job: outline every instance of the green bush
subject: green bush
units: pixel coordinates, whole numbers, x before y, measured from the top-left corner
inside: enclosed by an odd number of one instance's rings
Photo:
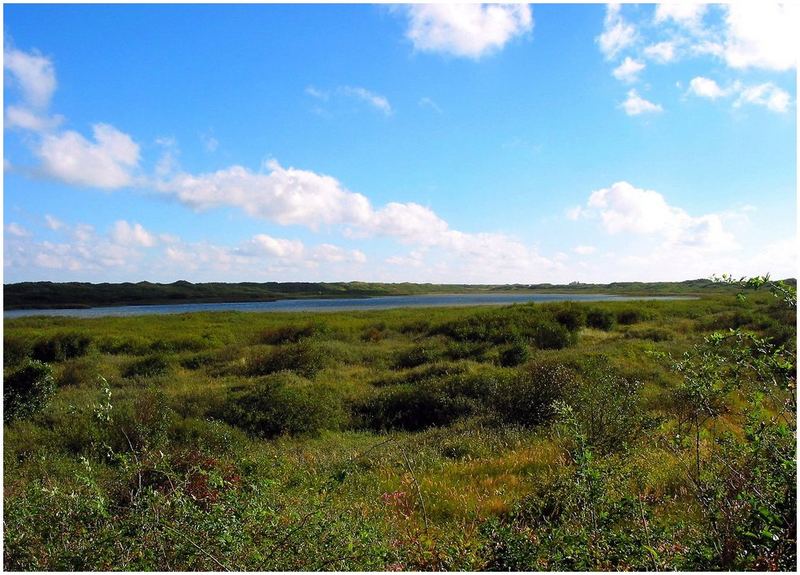
[[[129,363],[124,369],[122,373],[124,378],[149,377],[154,377],[162,375],[168,372],[170,365],[168,361],[161,355],[152,355]]]
[[[586,324],[586,314],[583,308],[567,304],[564,307],[555,311],[554,316],[555,320],[570,331],[577,331]]]
[[[312,342],[302,341],[298,343],[285,345],[264,354],[250,357],[245,367],[245,374],[251,376],[260,376],[285,371],[292,371],[307,378],[312,378],[329,364],[329,358],[320,346]]]
[[[54,394],[56,389],[51,367],[47,364],[37,360],[28,360],[22,367],[4,378],[3,394],[4,412],[4,421],[8,422],[18,419],[23,419],[31,416],[44,408]]]
[[[549,421],[555,414],[553,403],[570,395],[576,386],[576,374],[563,364],[550,360],[540,360],[531,362],[519,368],[515,378],[504,378],[499,380],[492,402],[492,408],[499,419],[506,422],[528,426],[535,426]]]
[[[500,352],[500,365],[506,367],[513,367],[524,363],[530,359],[531,353],[528,345],[521,341],[515,341]]]
[[[377,430],[400,429],[411,431],[417,431],[428,427],[447,425],[470,411],[468,404],[457,397],[449,397],[436,386],[421,384],[419,385],[400,385],[382,389],[373,396],[357,405],[355,409],[357,416],[366,427]]]
[[[276,328],[264,330],[258,335],[257,339],[259,343],[275,345],[290,343],[296,343],[304,339],[314,336],[319,330],[315,324],[308,323],[304,325],[287,325]]]
[[[396,358],[395,365],[397,368],[404,369],[416,367],[423,364],[438,361],[442,356],[442,351],[429,342],[425,344],[420,344],[399,353]]]
[[[670,330],[663,328],[652,327],[650,328],[630,329],[624,334],[628,338],[646,339],[655,342],[668,341],[674,339],[674,335]]]
[[[639,322],[646,318],[645,317],[642,311],[637,309],[626,309],[618,312],[616,316],[616,321],[621,325],[631,325]]]
[[[85,357],[66,362],[58,378],[58,387],[76,386],[84,384],[88,382],[94,383],[98,375],[98,368],[96,360],[91,357]]]
[[[608,331],[614,327],[615,321],[614,313],[603,309],[594,308],[587,311],[586,322],[587,326],[593,328]]]
[[[39,340],[34,344],[32,354],[34,359],[44,362],[58,362],[85,355],[88,351],[92,338],[84,334],[74,332],[57,334],[49,338]]]
[[[234,392],[224,406],[221,415],[222,419],[254,436],[268,438],[283,435],[318,435],[322,430],[338,428],[342,424],[343,416],[341,402],[328,386],[313,383],[291,372],[280,372],[267,377],[250,389],[242,392]]]
[[[10,337],[6,335],[3,339],[3,360],[6,367],[19,365],[32,355],[33,349],[33,345],[29,339],[21,337]]]
[[[576,418],[590,446],[602,453],[606,453],[624,448],[640,434],[644,421],[638,393],[641,383],[615,373],[603,355],[586,361],[581,383],[566,401],[572,406]]]
[[[553,322],[543,322],[536,325],[532,331],[532,338],[536,346],[540,349],[562,349],[575,344],[576,340],[576,336],[575,332],[571,332],[561,324]]]

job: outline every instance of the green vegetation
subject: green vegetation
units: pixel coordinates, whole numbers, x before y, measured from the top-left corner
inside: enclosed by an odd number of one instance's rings
[[[25,317],[4,322],[4,569],[13,570],[791,570],[796,566],[796,303],[791,286],[757,278],[747,283],[691,284],[706,294],[698,300],[530,304],[501,307],[405,309],[340,313],[218,313],[94,318]]]

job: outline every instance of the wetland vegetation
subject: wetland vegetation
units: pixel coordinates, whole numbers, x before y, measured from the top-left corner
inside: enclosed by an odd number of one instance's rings
[[[745,286],[714,284],[697,300],[531,304],[486,308],[437,308],[328,313],[216,313],[88,319],[31,317],[4,322],[4,568],[11,570],[714,570],[792,570],[796,565],[796,297],[793,286],[756,279]]]

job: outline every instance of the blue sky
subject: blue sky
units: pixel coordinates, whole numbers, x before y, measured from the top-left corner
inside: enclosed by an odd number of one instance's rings
[[[796,102],[797,8],[760,3],[754,7],[686,5],[355,5],[132,6],[4,5],[4,281],[428,281],[440,283],[511,283],[682,280],[724,273],[796,276]]]

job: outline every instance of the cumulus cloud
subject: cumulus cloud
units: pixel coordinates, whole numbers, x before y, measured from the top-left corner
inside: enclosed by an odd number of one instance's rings
[[[585,211],[582,217],[599,219],[603,229],[610,235],[625,234],[659,236],[666,244],[708,251],[726,250],[736,246],[734,236],[724,228],[724,214],[708,214],[695,217],[690,215],[683,209],[669,205],[663,195],[655,191],[637,188],[624,180],[613,184],[609,187],[592,192],[587,202]]]
[[[139,159],[139,146],[126,134],[107,124],[94,124],[93,129],[94,141],[90,142],[80,134],[74,131],[45,135],[36,152],[42,162],[42,168],[47,175],[73,185],[112,189],[128,186],[133,182],[133,171],[137,166]]]
[[[689,92],[697,96],[712,99],[716,99],[727,95],[727,91],[722,89],[714,80],[700,76],[692,79],[689,86]]]
[[[635,116],[643,114],[657,113],[663,111],[663,108],[659,105],[642,98],[634,88],[627,92],[627,98],[621,105],[627,115],[631,116]]]
[[[110,234],[113,241],[121,245],[128,246],[152,247],[157,244],[157,240],[155,236],[138,223],[131,224],[123,220],[118,220],[114,225]]]
[[[788,93],[772,83],[768,82],[762,84],[746,87],[739,92],[739,96],[734,104],[735,108],[745,104],[759,105],[765,107],[771,111],[781,113],[785,112],[789,109],[790,97]]]
[[[6,49],[4,53],[4,68],[10,72],[13,83],[18,86],[22,93],[24,101],[33,107],[43,109],[48,106],[56,87],[56,78],[53,64],[49,59],[37,53],[28,53],[14,49]]]
[[[659,63],[667,63],[673,61],[676,56],[676,46],[674,41],[662,41],[648,46],[644,48],[644,55],[649,58]]]
[[[4,120],[6,128],[16,128],[36,132],[41,132],[55,129],[64,119],[60,116],[49,116],[47,111],[56,87],[56,77],[52,61],[36,52],[28,53],[14,49],[4,49],[4,69],[8,72],[9,84],[19,89],[19,101],[15,104],[7,106],[4,112]]]
[[[59,116],[50,116],[43,114],[37,113],[25,107],[11,105],[6,108],[4,116],[5,124],[6,128],[19,128],[25,130],[36,132],[50,131],[58,127],[63,121],[63,117]]]
[[[697,28],[702,24],[702,20],[708,7],[704,4],[690,3],[673,3],[657,4],[654,15],[654,23],[659,24],[671,21],[679,25],[690,28]]]
[[[348,191],[333,177],[295,168],[285,168],[273,160],[268,163],[269,173],[256,173],[238,165],[215,172],[200,175],[180,174],[170,180],[156,184],[159,189],[191,207],[201,210],[223,206],[231,206],[239,208],[249,215],[285,225],[302,225],[316,230],[321,225],[364,222],[369,218],[371,210],[369,202],[363,195]]]
[[[720,87],[714,80],[700,76],[693,78],[690,82],[688,93],[696,96],[714,100],[731,96],[738,96],[732,106],[739,107],[746,104],[761,106],[778,113],[783,113],[788,111],[791,101],[789,93],[770,82],[745,87],[741,82],[735,82],[724,88]]]
[[[798,51],[800,53],[800,9],[796,4],[790,3],[780,4],[771,2],[747,3],[729,4],[725,21],[727,29],[724,45],[724,59],[731,68],[761,68],[771,70],[782,71],[796,68]]]
[[[644,63],[633,59],[627,56],[622,63],[612,72],[613,76],[619,80],[628,83],[633,83],[638,81],[638,74],[646,67]]]
[[[595,39],[599,45],[601,51],[608,60],[615,59],[616,55],[636,42],[638,34],[635,26],[624,20],[621,14],[621,8],[619,4],[608,4],[607,6],[603,33]]]
[[[531,8],[525,4],[492,4],[488,5],[472,4],[419,4],[406,7],[408,18],[407,38],[411,40],[415,49],[424,52],[436,52],[476,59],[500,49],[511,39],[531,31],[533,27],[533,18]]]

